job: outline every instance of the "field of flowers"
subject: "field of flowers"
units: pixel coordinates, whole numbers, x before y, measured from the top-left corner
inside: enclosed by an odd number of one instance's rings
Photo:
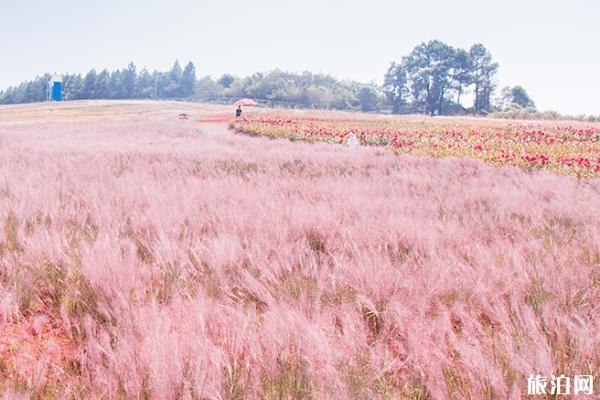
[[[236,130],[250,134],[295,140],[320,141],[331,143],[343,143],[350,132],[356,134],[362,145],[374,145],[387,147],[397,153],[406,153],[423,156],[477,158],[496,165],[509,165],[530,169],[542,169],[561,174],[572,174],[587,178],[600,176],[600,124],[586,124],[574,122],[550,123],[546,122],[534,123],[497,121],[473,118],[451,118],[395,117],[384,118],[377,116],[342,114],[338,116],[315,112],[308,116],[303,113],[259,113],[236,120],[231,124]]]
[[[229,133],[224,123],[197,123],[226,110],[183,103],[81,102],[73,105],[0,107],[0,399],[201,399],[205,400],[356,399],[525,399],[529,374],[600,375],[600,181],[515,168],[498,168],[474,159],[417,157],[365,146],[354,150],[328,144],[280,141]],[[182,111],[192,116],[186,120],[177,118]]]

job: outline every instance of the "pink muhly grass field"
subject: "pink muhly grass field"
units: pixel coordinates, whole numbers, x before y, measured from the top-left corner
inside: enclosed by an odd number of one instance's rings
[[[223,124],[197,124],[198,110],[192,108],[190,121],[178,120],[176,105],[164,105],[170,113],[135,113],[117,118],[71,116],[64,119],[0,121],[0,395],[11,398],[293,399],[519,399],[525,396],[529,374],[598,374],[600,363],[600,181],[489,166],[475,160],[420,158],[364,148],[352,151],[338,145],[313,144],[245,137],[226,131]]]

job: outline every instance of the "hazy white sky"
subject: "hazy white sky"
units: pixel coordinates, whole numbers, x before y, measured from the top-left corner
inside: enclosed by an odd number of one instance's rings
[[[326,1],[240,0],[212,1],[106,0],[100,1],[62,0],[50,1],[16,0],[0,0],[0,89],[46,72],[85,72],[90,69],[121,68],[132,60],[140,68],[167,70],[177,58],[183,63],[191,60],[196,64],[198,75],[245,74],[277,68],[298,72],[304,70],[330,73],[337,77],[380,82],[390,62],[399,59],[419,43],[436,38],[454,46],[467,48],[478,41],[487,46],[500,64],[499,86],[523,84],[540,109],[552,109],[571,114],[586,113],[600,114],[600,0],[508,0],[500,1],[368,0]]]

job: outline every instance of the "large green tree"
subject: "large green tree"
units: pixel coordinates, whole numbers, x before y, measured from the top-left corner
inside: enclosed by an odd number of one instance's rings
[[[512,103],[524,108],[535,108],[535,104],[525,89],[521,86],[515,86],[511,89]]]
[[[393,112],[398,113],[407,111],[435,115],[466,112],[461,103],[462,95],[472,87],[475,95],[473,111],[477,113],[488,113],[491,107],[490,99],[495,88],[495,77],[499,65],[493,61],[490,53],[482,44],[476,44],[468,51],[458,48],[454,48],[438,40],[432,40],[415,47],[407,56],[403,57],[401,63],[392,63],[385,75],[383,88]]]
[[[198,99],[209,100],[214,100],[223,97],[223,87],[213,80],[209,75],[198,80],[195,86],[195,94]]]
[[[473,108],[474,112],[479,114],[491,112],[491,98],[495,88],[495,77],[499,67],[498,63],[494,62],[490,53],[484,45],[480,44],[476,44],[471,47],[469,52],[472,64],[473,81],[475,86],[474,91],[474,103]]]
[[[222,87],[227,89],[231,86],[235,79],[235,77],[233,75],[229,74],[224,74],[218,79],[217,83],[222,86]]]
[[[148,68],[143,68],[140,72],[137,79],[135,91],[134,96],[136,98],[150,98],[154,97],[155,93],[155,87],[154,80],[152,76],[147,69]]]
[[[473,64],[469,52],[463,49],[455,49],[451,76],[453,83],[453,88],[456,92],[457,96],[456,100],[456,104],[460,106],[461,104],[461,97],[467,87],[471,85],[473,81]]]
[[[104,69],[98,75],[95,82],[94,89],[95,98],[102,99],[106,99],[110,98],[111,94],[111,75],[108,70]]]
[[[496,107],[501,110],[505,110],[515,106],[522,108],[535,108],[535,104],[525,89],[521,86],[515,86],[513,87],[507,87],[503,88],[497,102]]]
[[[358,90],[357,97],[358,103],[359,101],[361,111],[366,112],[370,112],[375,111],[379,109],[380,96],[378,92],[377,87],[373,85],[367,85],[369,86],[364,86]]]
[[[403,112],[407,103],[406,99],[407,91],[407,74],[405,65],[392,62],[388,70],[385,75],[383,89],[388,101],[392,108],[392,112],[396,114]]]
[[[98,76],[96,70],[92,69],[85,75],[83,85],[83,90],[82,94],[84,98],[89,99],[93,99],[97,98],[97,94],[96,85]]]
[[[36,77],[33,81],[29,82],[26,86],[23,102],[38,102],[45,101],[47,98],[49,88],[48,84],[51,78],[50,74],[44,74],[46,75]]]
[[[163,77],[164,81],[164,93],[165,97],[172,98],[177,98],[181,97],[181,87],[183,72],[181,67],[179,61],[175,61],[175,62],[168,75]]]
[[[193,63],[189,62],[186,66],[183,72],[181,80],[181,96],[186,98],[192,96],[194,92],[194,89],[196,81],[196,69]]]
[[[84,99],[83,91],[84,89],[84,80],[80,74],[67,74],[63,76],[63,96],[65,100],[79,100]]]
[[[416,110],[434,115],[443,113],[443,99],[447,92],[451,87],[452,77],[450,73],[453,67],[455,50],[452,47],[438,40],[434,40],[419,45],[403,60],[411,85],[412,93]]]
[[[121,98],[134,98],[137,80],[137,70],[135,65],[132,61],[126,69],[122,70],[121,75]]]
[[[121,99],[125,98],[122,82],[122,72],[119,70],[115,70],[110,74],[109,89],[109,99]]]

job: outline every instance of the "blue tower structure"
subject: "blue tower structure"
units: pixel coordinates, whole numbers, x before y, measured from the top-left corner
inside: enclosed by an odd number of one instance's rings
[[[54,75],[50,81],[49,80],[48,100],[51,101],[62,101],[62,78],[58,75]]]

